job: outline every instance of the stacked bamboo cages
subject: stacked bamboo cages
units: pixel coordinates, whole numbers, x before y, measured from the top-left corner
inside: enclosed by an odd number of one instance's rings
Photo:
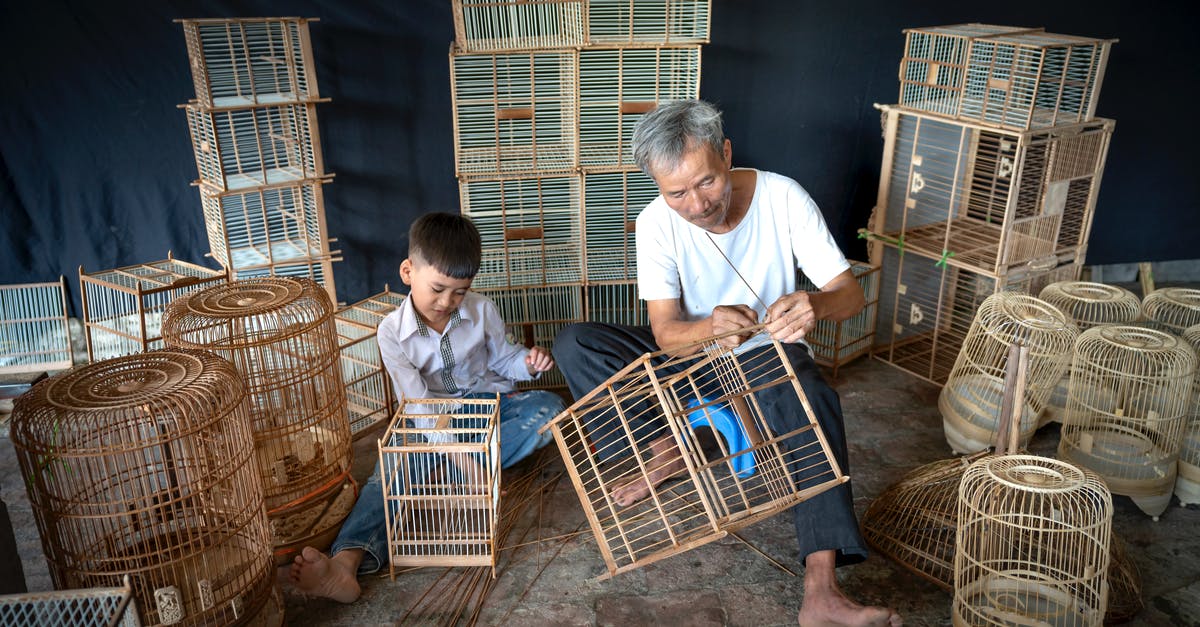
[[[1139,321],[1141,304],[1136,295],[1121,287],[1085,281],[1065,281],[1051,284],[1042,289],[1038,297],[1057,308],[1076,324],[1081,332],[1103,324],[1127,324]],[[1069,369],[1047,399],[1039,419],[1039,425],[1061,421],[1068,394]]]
[[[635,281],[637,274],[635,240],[636,217],[639,212],[660,194],[652,179],[639,171],[631,170],[585,172],[582,177],[583,191],[583,215],[585,247],[583,254],[586,269],[584,274],[588,283],[598,283],[612,281]]]
[[[583,288],[578,284],[515,287],[477,290],[495,303],[505,324],[510,342],[528,347],[539,346],[548,350],[552,349],[554,339],[559,331],[569,324],[584,320]],[[535,380],[518,383],[518,389],[545,388],[566,388],[566,382],[561,371],[555,369],[544,373]]]
[[[1181,505],[1200,504],[1200,368],[1199,366],[1193,383],[1189,417],[1178,464],[1178,474],[1174,490],[1175,495],[1179,498]],[[1200,355],[1200,323],[1189,327],[1183,331],[1183,339]]]
[[[731,532],[778,513],[848,480],[837,464],[779,342],[740,354],[718,344],[720,335],[695,344],[641,356],[578,401],[549,423],[604,559],[609,577],[722,538]],[[789,425],[769,419],[763,410],[790,395],[805,411]],[[623,505],[613,491],[643,481],[649,490],[646,498]],[[685,465],[681,482],[655,485],[654,474],[668,463]],[[774,426],[787,426],[787,432],[777,431]]]
[[[341,372],[333,306],[324,290],[310,279],[273,278],[237,281],[196,292],[171,303],[164,315],[162,332],[168,346],[209,350],[233,362],[245,381],[255,446],[255,459],[274,536],[275,559],[286,564],[303,546],[326,547],[333,539],[356,498],[356,485],[350,474],[351,457],[350,432],[346,416],[346,391]]]
[[[965,121],[978,122],[1015,130],[1045,128],[1092,120],[1113,39],[1109,40],[1047,33],[1042,29],[976,24],[906,29],[905,55],[900,64],[900,106]]]
[[[199,188],[212,256],[236,279],[278,276],[309,278],[324,286],[332,300],[337,301],[331,263],[340,261],[339,252],[331,249],[325,221],[322,188],[334,176],[324,168],[315,104],[327,101],[319,96],[308,28],[310,20],[302,18],[182,19],[196,97],[184,106],[199,176],[195,184]]]
[[[1000,410],[1003,397],[1005,364],[1010,345],[1020,343],[1029,350],[1029,365],[1023,397],[1016,401],[1021,409],[1021,418],[1018,425],[1020,446],[1025,446],[1038,426],[1038,417],[1048,397],[1069,367],[1074,343],[1079,333],[1078,328],[1053,306],[1032,296],[1009,292],[1001,292],[987,297],[979,307],[950,374],[939,395],[938,407],[943,417],[943,425],[948,445],[957,453],[971,453],[988,448],[1003,418]]]
[[[1081,334],[1075,343],[1068,397],[1058,450],[1061,459],[1092,470],[1104,478],[1113,493],[1130,496],[1141,510],[1156,519],[1168,506],[1177,475],[1177,465],[1190,412],[1189,408],[1197,361],[1196,353],[1177,336],[1151,329],[1134,326],[1108,325],[1093,328]]]
[[[65,278],[61,277],[58,282],[0,285],[0,374],[57,370],[73,367],[74,362],[67,311]]]
[[[84,328],[89,360],[93,362],[163,347],[161,328],[163,312],[171,302],[195,291],[228,282],[228,273],[174,259],[169,251],[167,259],[88,273],[79,268]]]
[[[497,397],[490,399],[404,399],[379,443],[380,467],[386,522],[390,575],[394,579],[398,568],[417,566],[487,566],[495,574],[497,547],[495,543],[500,496],[499,401]]]
[[[12,436],[55,586],[61,589],[116,585],[129,573],[143,624],[229,624],[240,620],[275,626],[282,622],[282,603],[275,589],[270,533],[263,505],[263,491],[255,468],[249,404],[241,375],[229,362],[205,351],[160,350],[102,361],[66,372],[39,383],[14,404]]]
[[[341,371],[347,398],[347,416],[352,436],[356,439],[365,435],[376,425],[386,422],[393,413],[396,400],[379,349],[376,332],[383,319],[402,304],[405,295],[393,293],[385,284],[384,291],[338,310],[334,317],[339,343]]]
[[[649,326],[649,321],[646,303],[639,298],[636,282],[619,283],[591,284],[585,288],[584,299],[584,306],[589,321],[620,325],[637,326]]]
[[[711,13],[709,0],[671,0],[652,2],[641,0],[589,0],[587,4],[587,40],[592,46],[611,45],[626,46],[672,44],[708,44]]]
[[[1145,295],[1142,301],[1141,312],[1145,320],[1153,327],[1178,336],[1183,334],[1185,329],[1200,323],[1200,289],[1169,287],[1155,290]]]
[[[874,339],[880,288],[879,267],[856,261],[850,261],[851,269],[865,296],[866,304],[861,312],[846,320],[838,322],[818,320],[812,332],[804,337],[817,363],[832,369],[833,376],[837,376],[839,367],[870,351]],[[817,287],[801,272],[797,270],[797,290],[818,291]]]

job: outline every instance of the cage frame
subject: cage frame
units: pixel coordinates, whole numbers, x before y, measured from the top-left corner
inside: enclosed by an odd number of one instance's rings
[[[663,18],[661,22],[657,19],[649,20],[635,16],[639,0],[588,0],[587,5],[587,42],[590,47],[615,46],[628,48],[710,43],[711,17],[711,2],[707,0],[663,0],[662,4]],[[672,16],[672,10],[692,14],[693,21]],[[618,19],[607,20],[608,13],[616,13]],[[686,28],[688,23],[695,23],[693,28]]]
[[[930,113],[877,104],[883,125],[884,146],[877,200],[866,231],[873,260],[883,242],[901,242],[906,249],[945,259],[945,263],[997,276],[1044,265],[1052,258],[1072,253],[1082,257],[1086,251],[1115,121],[1105,118],[1033,131],[1018,132],[941,118]],[[938,140],[947,141],[956,134],[955,147],[934,145]],[[928,180],[921,168],[928,165]],[[918,154],[918,145],[928,154]]]
[[[953,119],[976,122],[1000,128],[1023,131],[1093,120],[1112,45],[1119,40],[1046,33],[1044,28],[1014,27],[971,23],[964,24],[904,29],[905,45],[898,73],[900,106],[916,111],[925,111]],[[914,55],[917,49],[938,51],[929,58]],[[1000,101],[999,109],[992,98],[995,93]],[[950,51],[949,58],[935,58]],[[1053,74],[1055,67],[1062,73],[1057,76]]]
[[[137,602],[133,597],[133,589],[128,575],[124,575],[121,586],[111,586],[77,589],[0,595],[0,620],[12,625],[25,624],[43,625],[60,624],[98,624],[101,620],[112,627],[142,627],[138,617]],[[101,610],[111,609],[112,615],[100,615]],[[80,604],[94,606],[80,608]]]
[[[98,351],[94,334],[108,334],[140,346],[132,352],[142,352],[163,346],[160,319],[156,333],[151,337],[146,320],[147,313],[157,312],[161,315],[171,301],[188,293],[230,280],[228,270],[214,270],[204,266],[175,259],[169,249],[166,259],[87,273],[81,264],[78,269],[81,295],[82,318],[89,362],[117,355]],[[94,320],[96,305],[94,300],[103,291],[127,295],[134,303],[133,311]],[[132,334],[103,325],[101,321],[123,318],[127,316],[137,317],[138,333]],[[105,274],[134,280],[132,288],[105,278]],[[164,302],[147,305],[146,299],[155,300],[162,298]],[[143,281],[157,283],[157,286],[142,288]],[[89,285],[97,293],[89,300]],[[156,280],[156,276],[164,276],[171,281]]]
[[[197,102],[206,108],[216,109],[262,105],[320,101],[308,25],[320,18],[279,17],[275,18],[195,18],[173,20],[182,25]],[[260,26],[267,30],[277,25],[281,39],[282,59],[273,54],[275,33],[268,33],[267,43],[272,51],[271,55],[258,58],[257,63],[251,50],[251,38],[260,46],[265,42],[247,36],[247,25]],[[259,62],[271,66],[283,66],[283,71],[274,71],[276,84],[283,78],[292,89],[269,91],[261,95],[256,86],[255,67]],[[205,51],[212,43],[204,31],[213,26],[225,26],[228,57],[223,61]],[[225,83],[212,80],[215,74],[223,76],[234,75],[233,95],[214,96],[230,88]],[[248,81],[250,94],[242,94],[242,81]],[[232,31],[235,26],[238,32],[236,38]]]
[[[865,307],[852,317],[842,321],[818,320],[812,332],[805,335],[804,340],[809,346],[817,364],[831,369],[832,375],[836,378],[840,367],[870,352],[874,341],[879,299],[881,266],[848,259],[851,270],[865,297]],[[797,289],[811,292],[820,291],[801,271],[797,270]]]
[[[377,440],[390,576],[394,582],[398,568],[439,566],[450,567],[489,567],[495,579],[497,558],[500,548],[496,544],[500,507],[500,399],[498,393],[492,398],[402,398],[382,437]],[[482,477],[469,477],[462,479],[476,488],[483,488],[486,492],[475,491],[457,492],[458,482],[450,489],[454,494],[442,495],[422,493],[414,496],[388,490],[399,480],[402,487],[413,487],[412,462],[401,464],[392,460],[409,454],[422,455],[481,455],[484,461],[471,471],[482,471]],[[438,541],[432,540],[403,539],[402,533],[407,526],[391,503],[417,502],[426,505],[448,502],[440,513],[432,506],[423,521],[407,520],[415,525],[421,522],[445,526],[458,500],[470,502],[457,504],[472,509],[484,509],[482,519],[485,530],[457,531],[458,539],[442,541],[449,545],[486,546],[484,552],[458,556],[437,553]],[[460,435],[482,435],[481,442],[435,442],[422,437],[431,430],[444,437]],[[487,423],[481,427],[452,427],[455,417],[484,419]],[[433,552],[422,556],[407,555],[396,550],[407,545],[424,546]],[[406,422],[418,416],[433,416],[436,422],[431,426],[406,426]],[[478,405],[478,411],[462,413],[450,411],[448,406],[471,407]],[[438,462],[432,472],[459,464],[448,459]],[[437,410],[433,411],[405,411],[412,408]],[[471,483],[474,478],[482,479],[482,483]]]
[[[407,295],[391,291],[389,285],[385,284],[383,291],[338,309],[334,315],[339,341],[341,370],[347,397],[347,413],[352,438],[356,440],[369,434],[379,425],[388,421],[394,414],[397,402],[387,370],[382,361],[377,339],[377,327],[385,317],[400,306]]]
[[[65,277],[60,275],[58,282],[42,282],[0,285],[0,302],[6,305],[0,312],[0,346],[4,347],[0,353],[6,361],[11,358],[30,358],[29,362],[0,364],[0,374],[42,372],[74,367],[74,357],[71,340]],[[44,333],[35,336],[39,331],[49,331],[60,322],[64,344],[40,350],[36,343],[48,336]],[[43,314],[30,309],[53,308],[56,304],[60,311],[56,313],[46,309]],[[13,294],[15,300],[9,308],[10,300],[5,294]],[[20,294],[28,294],[24,299]]]
[[[579,47],[587,43],[587,0],[539,0],[532,2],[528,0],[452,0],[451,5],[455,36],[454,44],[457,49],[470,53],[568,48]],[[482,36],[484,30],[497,34],[491,37]]]
[[[1189,420],[1185,430],[1183,442],[1177,466],[1178,473],[1173,492],[1182,505],[1200,504],[1200,366],[1198,366],[1196,376],[1193,381]],[[1186,328],[1181,336],[1200,356],[1200,323]]]
[[[774,380],[752,384],[741,371],[719,385],[742,386],[736,392],[725,390],[714,400],[705,397],[695,375],[719,359],[736,360],[734,349],[716,344],[722,337],[743,333],[758,333],[764,326],[758,325],[640,356],[539,429],[552,431],[607,568],[602,580],[721,539],[732,532],[776,514],[849,480],[838,464],[781,344],[773,339],[763,346],[764,361],[780,362]],[[631,471],[605,482],[591,442],[578,416],[612,407],[618,416],[620,432],[638,449],[620,405],[639,397],[659,403],[666,426],[664,437],[670,438],[688,469],[682,485],[693,487],[698,504],[683,506],[702,510],[691,514],[695,520],[693,529],[671,530],[669,523],[662,526],[669,540],[651,543],[644,557],[636,557],[634,531],[644,530],[654,513],[665,523],[669,515],[663,508],[685,498],[649,480],[647,465],[662,454],[651,449],[649,460],[642,451],[632,454],[637,464]],[[693,436],[695,427],[680,415],[702,411],[706,427],[715,427],[713,415],[726,401],[734,407],[752,445],[738,450],[716,438],[716,459],[709,459]],[[808,422],[787,434],[775,434],[763,418],[753,393],[774,385],[790,386],[803,408]],[[786,486],[771,491],[767,502],[751,503],[750,490],[735,477],[733,461],[752,450],[763,471],[750,474],[771,474]],[[795,478],[783,460],[782,441],[803,434],[811,434],[813,440],[800,448],[815,446],[819,460],[804,459],[822,470],[815,477]],[[621,514],[608,488],[620,486],[623,478],[640,478],[652,486],[647,497],[629,505],[638,528],[622,529]],[[732,503],[716,500],[724,495],[713,470],[730,468]],[[686,380],[698,402],[685,408],[671,386]],[[595,478],[608,516],[602,518],[593,506],[590,485]],[[577,464],[568,438],[578,438],[581,457]],[[680,372],[656,378],[655,369],[669,371],[677,366]],[[781,464],[782,471],[770,471],[773,463]],[[627,558],[618,559],[617,551],[624,551]],[[671,546],[654,549],[667,541]],[[813,484],[801,489],[800,482]],[[746,509],[738,509],[738,498]]]

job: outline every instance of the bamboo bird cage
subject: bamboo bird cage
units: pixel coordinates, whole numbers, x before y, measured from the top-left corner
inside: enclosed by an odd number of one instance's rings
[[[387,422],[394,411],[396,400],[379,349],[376,331],[383,319],[403,303],[405,295],[394,293],[385,285],[384,291],[338,310],[334,316],[340,349],[340,366],[347,397],[347,415],[352,436],[356,439],[368,433],[373,426]]]
[[[830,368],[835,378],[839,367],[870,351],[874,339],[880,286],[880,267],[850,260],[851,270],[865,296],[866,304],[859,313],[843,321],[818,320],[813,330],[805,336],[805,341],[812,350],[814,360],[819,364]],[[801,272],[797,270],[797,290],[818,291],[817,287]]]
[[[163,312],[171,302],[192,292],[228,281],[228,273],[174,259],[169,250],[167,259],[88,273],[79,268],[84,327],[89,359],[93,362],[163,347],[161,328]]]
[[[731,532],[778,513],[848,480],[837,464],[780,343],[774,342],[740,354],[717,343],[721,335],[704,341],[639,357],[544,426],[552,430],[607,567],[609,577],[722,538]],[[612,492],[636,480],[652,484],[650,471],[669,460],[681,458],[686,468],[681,481],[651,486],[647,497],[627,505],[620,505]],[[804,416],[767,415],[768,409],[789,396],[804,407]],[[762,327],[750,327],[747,331],[757,333]],[[650,445],[669,441],[666,447]]]
[[[1060,459],[1092,470],[1104,478],[1113,493],[1130,496],[1141,510],[1156,519],[1167,507],[1176,479],[1177,467],[1187,422],[1197,359],[1195,352],[1178,337],[1164,332],[1136,326],[1106,325],[1087,330],[1076,340],[1067,402],[1058,450]]]
[[[1069,367],[1072,348],[1079,331],[1058,309],[1032,296],[1009,292],[1001,292],[988,297],[979,308],[950,374],[939,396],[938,404],[947,441],[956,453],[972,453],[988,447],[1001,419],[1000,409],[1004,391],[1004,371],[1010,344],[1021,343],[1029,349],[1029,366],[1024,396],[1019,402],[1022,408],[1019,430],[1021,446],[1025,446],[1038,426],[1038,414],[1055,386]]]
[[[1129,290],[1117,286],[1085,281],[1063,281],[1050,284],[1043,288],[1038,297],[1057,308],[1076,324],[1081,332],[1103,324],[1129,324],[1140,319],[1141,301]],[[1069,369],[1060,380],[1046,401],[1039,419],[1039,425],[1061,421],[1068,393]]]
[[[932,112],[943,116],[1019,130],[1047,128],[1092,120],[1113,40],[1046,33],[1043,29],[975,24],[906,29],[905,53],[900,66],[900,106]]]
[[[73,367],[74,363],[67,309],[65,280],[61,276],[58,282],[0,285],[0,374],[56,370]]]
[[[582,321],[584,305],[581,285],[554,285],[485,289],[477,290],[495,304],[505,324],[509,342],[530,348],[537,345],[550,351],[557,333],[570,324]],[[538,379],[518,382],[518,389],[549,389],[566,387],[565,377],[559,369],[544,372]]]
[[[191,19],[175,20],[183,26],[197,101],[202,107],[213,108],[308,102],[319,98],[308,25],[314,19],[296,18],[255,18],[223,19]]]
[[[275,625],[282,623],[282,604],[275,587],[270,537],[260,480],[254,465],[249,408],[241,375],[229,362],[204,351],[160,350],[102,361],[63,373],[39,383],[16,401],[13,412],[12,437],[55,586],[60,589],[119,585],[123,574],[130,574],[143,624],[231,624],[240,620]]]
[[[609,283],[591,284],[585,287],[585,311],[589,321],[620,325],[639,326],[650,326],[646,302],[641,299],[635,282],[623,282],[621,283]]]
[[[323,548],[332,541],[358,494],[351,472],[350,430],[346,416],[346,394],[341,372],[333,306],[322,287],[307,279],[271,278],[238,281],[197,292],[171,303],[164,316],[163,334],[168,346],[211,350],[234,363],[246,383],[255,447],[256,468],[260,476],[273,533],[276,561],[285,564],[305,545]]]
[[[1096,626],[1103,624],[1109,595],[1107,578],[1113,509],[1110,493],[1101,476],[1058,460],[1029,455],[1006,455],[981,458],[966,469],[959,486],[953,612],[954,625],[1007,625],[1020,624]]]
[[[1180,336],[1187,328],[1200,323],[1200,289],[1168,287],[1158,289],[1146,294],[1142,301],[1142,315],[1154,328]]]
[[[1178,475],[1174,490],[1175,495],[1179,498],[1181,505],[1200,504],[1200,367],[1199,365],[1193,383],[1189,416],[1178,464]],[[1200,324],[1188,327],[1183,333],[1184,340],[1196,351],[1200,354]]]
[[[586,0],[544,0],[533,2],[526,0],[451,0],[455,32],[455,44],[458,49],[469,52],[580,47],[586,43]]]
[[[108,625],[112,627],[141,627],[132,587],[127,576],[120,587],[107,586],[84,589],[9,594],[0,596],[0,624],[9,625],[48,626],[67,625]]]
[[[490,567],[494,578],[498,548],[495,544],[500,493],[499,397],[488,399],[404,399],[379,444],[380,465],[391,577],[395,577],[398,568],[436,566],[458,567],[481,566]]]
[[[582,174],[583,192],[582,220],[584,228],[585,248],[584,252],[585,274],[588,282],[593,283],[612,281],[636,281],[637,268],[635,232],[637,214],[660,194],[652,178],[637,170],[625,170],[596,172],[586,171]]]
[[[314,103],[306,103],[232,109],[210,109],[194,104],[183,105],[186,111],[199,177],[197,184],[208,193],[251,191],[260,187],[320,180],[328,176],[324,168]]]
[[[587,5],[587,39],[591,46],[638,46],[695,43],[708,43],[711,15],[710,0],[670,0],[655,2],[646,2],[642,0],[588,0]]]

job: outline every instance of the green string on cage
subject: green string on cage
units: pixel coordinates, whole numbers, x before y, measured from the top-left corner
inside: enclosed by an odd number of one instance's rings
[[[948,259],[956,254],[954,252],[944,249],[940,258],[935,264],[935,267],[945,268]]]
[[[858,239],[875,240],[886,242],[896,246],[901,256],[904,251],[904,237],[902,233],[897,239],[895,239],[872,232],[864,228],[861,228],[857,230],[858,235]]]

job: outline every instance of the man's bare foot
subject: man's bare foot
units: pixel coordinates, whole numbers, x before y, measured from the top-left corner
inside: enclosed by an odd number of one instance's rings
[[[360,596],[361,590],[356,577],[357,568],[362,559],[362,551],[357,549],[343,550],[330,557],[312,547],[304,547],[296,557],[289,570],[289,579],[296,588],[306,594],[335,600],[344,603],[351,603]]]
[[[901,617],[895,612],[887,608],[875,606],[864,606],[854,602],[838,592],[835,595],[814,599],[807,590],[798,617],[798,622],[801,627],[897,627],[904,625]]]
[[[669,478],[684,471],[686,466],[680,453],[669,435],[661,437],[650,444],[651,456],[647,463],[648,478],[638,477],[614,488],[611,495],[613,499],[619,506],[626,507],[633,504],[649,495],[651,487],[658,485]]]

